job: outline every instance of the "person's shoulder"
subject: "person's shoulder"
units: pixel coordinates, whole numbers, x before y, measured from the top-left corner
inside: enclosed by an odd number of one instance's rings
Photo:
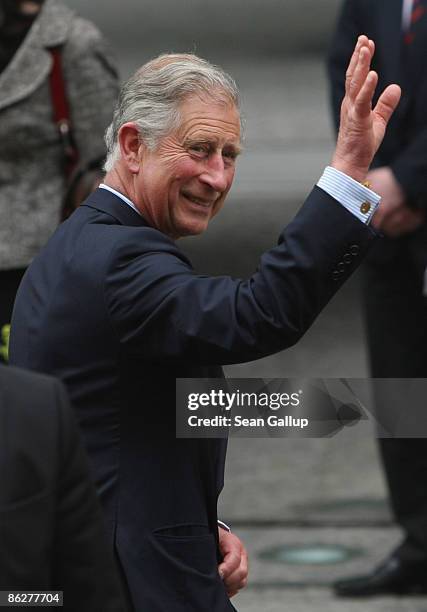
[[[74,14],[69,24],[67,39],[64,48],[64,56],[66,64],[68,59],[72,62],[79,58],[89,59],[95,57],[102,62],[103,66],[109,70],[114,78],[117,79],[118,75],[115,58],[109,43],[95,24],[89,20]]]
[[[73,12],[69,21],[68,38],[70,42],[78,42],[83,45],[86,45],[104,38],[100,30],[93,22],[86,18],[82,17],[74,12]]]
[[[90,49],[92,47],[100,48],[104,49],[108,45],[107,40],[95,24],[88,19],[75,15],[71,21],[69,30],[68,39],[68,44],[82,48]]]
[[[168,256],[176,258],[189,263],[188,259],[174,241],[166,235],[158,230],[149,226],[128,226],[120,225],[115,227],[116,240],[112,246],[111,255],[112,259],[145,256],[149,255]]]
[[[131,225],[121,222],[106,210],[102,210],[92,206],[90,196],[84,205],[79,207],[61,226],[48,243],[43,255],[44,262],[50,262],[53,253],[60,253],[60,257],[69,261],[72,269],[80,276],[85,273],[91,278],[97,277],[102,278],[109,271],[119,268],[123,269],[150,256],[163,260],[166,258],[191,268],[191,263],[173,240],[161,232],[145,224]]]

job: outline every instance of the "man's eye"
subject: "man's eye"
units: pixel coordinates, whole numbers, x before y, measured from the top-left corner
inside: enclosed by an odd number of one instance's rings
[[[208,150],[205,146],[201,145],[191,145],[190,150],[191,152],[195,154],[199,157],[202,157],[208,154]]]
[[[224,158],[228,161],[235,161],[237,157],[237,153],[233,151],[224,151],[222,154]]]

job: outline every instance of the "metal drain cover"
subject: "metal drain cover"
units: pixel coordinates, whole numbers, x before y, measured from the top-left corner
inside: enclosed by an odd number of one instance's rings
[[[279,563],[298,565],[329,565],[342,563],[352,558],[362,555],[363,551],[360,549],[352,548],[339,545],[321,544],[308,544],[306,545],[287,545],[279,546],[260,552],[258,556],[262,559]]]

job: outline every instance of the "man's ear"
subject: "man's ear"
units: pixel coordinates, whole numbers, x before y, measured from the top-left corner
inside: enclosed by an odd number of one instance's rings
[[[136,123],[132,122],[129,122],[122,125],[119,130],[118,136],[118,140],[121,152],[121,159],[126,165],[129,171],[133,174],[137,174],[140,168],[142,151],[143,147],[138,127]]]

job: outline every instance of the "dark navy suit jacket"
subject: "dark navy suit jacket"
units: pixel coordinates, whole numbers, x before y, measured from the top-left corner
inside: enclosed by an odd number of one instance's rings
[[[263,254],[257,272],[247,280],[196,275],[186,257],[169,237],[148,226],[141,216],[110,192],[99,188],[57,231],[27,271],[19,290],[13,316],[10,352],[11,362],[59,376],[69,389],[92,463],[93,473],[107,517],[111,544],[120,560],[136,611],[156,612],[223,612],[233,609],[217,572],[218,552],[216,501],[223,484],[225,441],[175,439],[175,377],[222,377],[220,364],[241,362],[259,358],[294,344],[360,261],[375,234],[319,188],[315,188],[296,218],[281,234],[278,246]]]

